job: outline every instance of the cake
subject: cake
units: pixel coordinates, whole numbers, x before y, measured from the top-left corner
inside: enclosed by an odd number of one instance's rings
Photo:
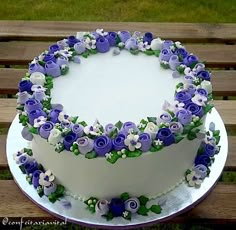
[[[123,31],[117,32],[107,32],[100,29],[92,32],[79,32],[52,45],[30,63],[28,71],[19,83],[19,92],[17,96],[17,109],[19,113],[19,121],[23,124],[22,136],[31,143],[31,148],[26,148],[14,154],[14,158],[29,182],[41,196],[46,194],[51,202],[57,201],[61,196],[68,195],[85,202],[90,210],[110,219],[118,215],[130,220],[132,212],[145,215],[150,210],[158,214],[162,211],[160,205],[152,205],[150,209],[144,208],[147,202],[169,192],[182,183],[198,187],[209,173],[214,154],[218,153],[219,131],[215,130],[213,122],[209,131],[205,131],[205,117],[212,108],[212,97],[211,74],[197,56],[189,53],[181,43],[155,38],[151,32],[146,33]]]

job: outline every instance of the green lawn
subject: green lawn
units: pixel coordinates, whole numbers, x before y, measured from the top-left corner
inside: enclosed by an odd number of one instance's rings
[[[86,21],[135,21],[158,22],[208,22],[215,23],[220,22],[231,23],[236,22],[236,0],[200,0],[196,1],[176,0],[99,0],[46,0],[41,1],[29,0],[2,0],[0,7],[0,20],[63,20]]]

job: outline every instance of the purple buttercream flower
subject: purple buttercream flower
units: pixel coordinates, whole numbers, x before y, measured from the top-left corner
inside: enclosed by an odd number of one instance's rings
[[[20,154],[19,161],[19,165],[23,165],[23,166],[28,163],[30,162],[30,157],[26,154],[22,154],[21,156]]]
[[[24,105],[26,101],[30,98],[30,94],[26,91],[22,92],[18,92],[17,95],[17,103]]]
[[[170,123],[172,119],[171,115],[169,113],[165,112],[164,113],[160,115],[157,119],[157,124],[164,123]]]
[[[171,55],[170,59],[169,60],[169,65],[171,70],[176,70],[176,67],[180,65],[180,63],[179,59],[177,55]]]
[[[102,216],[108,213],[109,211],[109,203],[108,201],[103,199],[104,200],[100,200],[96,203],[95,208],[96,214],[99,214],[97,215]]]
[[[24,165],[25,170],[27,174],[33,173],[34,171],[38,170],[38,163],[36,161],[32,161],[27,163]]]
[[[128,31],[121,31],[119,34],[119,35],[121,42],[125,43],[131,36],[130,32]]]
[[[112,142],[114,150],[119,151],[127,147],[126,146],[124,143],[125,137],[123,134],[122,134],[120,134],[112,140]]]
[[[42,101],[46,99],[47,97],[47,95],[46,95],[44,90],[37,90],[39,91],[35,91],[33,94],[34,98],[37,100],[41,102]]]
[[[85,52],[86,48],[86,46],[84,42],[85,41],[81,41],[77,42],[74,46],[74,48],[77,54],[81,54]]]
[[[125,43],[125,48],[128,50],[134,50],[138,49],[138,43],[136,39],[132,37],[128,39]]]
[[[78,139],[79,137],[83,136],[84,132],[83,133],[84,128],[85,127],[80,124],[73,124],[72,127],[72,132],[76,134]]]
[[[51,121],[54,123],[59,123],[58,117],[61,111],[62,113],[62,110],[60,109],[54,109],[52,110],[51,110],[49,114],[50,120]]]
[[[125,122],[122,127],[119,133],[125,135],[123,136],[127,136],[130,132],[134,131],[132,132],[138,132],[138,129],[135,123],[128,121],[129,122]]]
[[[171,47],[174,43],[174,42],[170,40],[167,40],[163,41],[162,45],[162,49],[170,49],[170,45]]]
[[[61,75],[60,65],[59,67],[59,65],[55,63],[56,61],[55,59],[55,62],[51,61],[52,60],[48,61],[47,62],[45,65],[45,70],[47,74],[52,76],[53,77],[57,77]]]
[[[180,134],[183,132],[183,127],[181,123],[179,122],[171,122],[169,126],[170,129],[173,133]]]
[[[153,34],[150,32],[146,32],[143,37],[143,42],[148,42],[149,46],[150,45],[152,40],[153,40]]]
[[[66,136],[64,138],[63,143],[65,147],[65,149],[69,151],[70,149],[70,148],[76,140],[77,136],[75,133],[71,132]]]
[[[191,111],[192,114],[197,116],[201,118],[202,116],[203,118],[204,112],[202,106],[200,106],[192,102],[190,103],[189,103],[185,106],[187,110]]]
[[[78,145],[79,152],[82,154],[85,154],[93,150],[94,146],[94,141],[91,139],[85,136],[86,137],[82,137],[78,138],[76,142]]]
[[[117,37],[117,33],[115,32],[107,32],[109,33],[105,36],[108,41],[110,45],[111,46],[115,46],[116,45]]]
[[[197,91],[197,93],[203,96],[207,97],[208,95],[208,94],[207,90],[202,88],[198,88]]]
[[[59,49],[65,49],[63,48],[68,47],[67,39],[65,39],[57,41],[57,45],[61,48]]]
[[[51,61],[55,63],[56,61],[56,56],[55,58],[54,54],[50,53],[46,54],[45,55],[43,61],[46,62]]]
[[[170,58],[173,54],[170,49],[162,49],[162,50],[159,56],[159,60],[162,61],[167,61],[168,62]]]
[[[169,128],[161,128],[160,130],[159,128],[157,135],[156,134],[156,139],[160,139],[159,140],[164,142],[162,143],[166,146],[168,146],[175,142],[175,138],[173,134]]]
[[[33,137],[32,133],[30,132],[28,127],[24,127],[22,131],[21,132],[22,137],[26,140],[31,141],[32,141]]]
[[[24,81],[20,81],[18,85],[18,88],[20,92],[24,92],[25,91],[29,93],[32,92],[31,89],[32,85],[33,85],[31,81],[27,80],[22,80]]]
[[[28,70],[30,74],[34,73],[35,72],[39,72],[45,74],[45,70],[43,66],[42,67],[39,63],[35,62],[37,63],[32,63],[29,65],[29,69]]]
[[[78,64],[82,63],[81,62],[79,55],[75,55],[73,58],[73,62]]]
[[[25,103],[24,110],[28,113],[29,113],[34,110],[42,109],[43,107],[41,103],[39,103],[41,102],[35,99],[28,99]]]
[[[190,123],[192,120],[192,114],[189,110],[183,109],[182,109],[178,111],[176,115],[176,116],[178,120],[182,125],[186,125]]]
[[[201,164],[207,167],[210,166],[211,161],[210,157],[206,154],[200,154],[202,155],[198,155],[195,159],[195,163],[194,161],[195,165],[197,165]]]
[[[192,84],[193,80],[193,77],[189,75],[185,75],[184,78],[184,82],[189,83],[187,84]]]
[[[195,168],[193,169],[196,173],[199,177],[200,175],[200,179],[204,179],[207,175],[208,170],[206,166],[202,164],[199,164],[193,167]]]
[[[185,89],[187,89],[187,91],[191,96],[195,94],[196,90],[196,86],[193,84],[185,84]]]
[[[59,45],[57,44],[52,44],[54,45],[49,46],[49,52],[53,53],[60,50],[61,49]]]
[[[54,123],[49,121],[46,121],[41,127],[40,125],[39,131],[39,135],[43,138],[47,139],[49,136],[50,132],[54,127]]]
[[[110,123],[106,125],[105,128],[105,134],[109,136],[113,130],[114,131],[116,128],[117,130],[117,127]]]
[[[191,103],[191,99],[192,97],[190,93],[183,91],[179,91],[181,92],[177,92],[175,96],[175,98],[176,100],[185,104],[189,103],[190,101]]]
[[[41,173],[44,173],[40,170],[35,170],[37,171],[34,171],[32,179],[32,183],[35,189],[36,188],[39,186],[39,178]]]
[[[198,61],[198,57],[194,55],[190,54],[191,55],[186,56],[183,61],[183,64],[187,66],[190,66],[197,63]]]
[[[210,157],[214,156],[216,149],[217,148],[213,145],[209,144],[205,144],[204,149],[204,154],[206,154]]]
[[[188,56],[188,53],[185,48],[178,48],[175,52],[178,56],[180,59],[181,60],[185,59],[184,58]]]
[[[41,116],[46,117],[47,117],[47,115],[44,111],[40,109],[35,109],[37,110],[33,110],[29,113],[28,117],[29,115],[29,123],[32,125],[34,125],[34,120],[39,117]]]
[[[53,182],[51,182],[49,186],[45,186],[43,187],[44,189],[44,195],[49,196],[50,194],[55,192],[57,187],[57,185]]]
[[[200,70],[197,74],[197,77],[202,79],[203,80],[210,81],[211,79],[211,73],[210,75],[209,71],[203,70],[201,72]]]
[[[123,200],[119,198],[113,198],[110,202],[109,206],[110,210],[114,217],[115,216],[122,216],[122,215],[125,210],[125,204]]]
[[[103,53],[108,52],[110,48],[110,45],[107,39],[106,38],[101,36],[102,37],[99,37],[96,41],[96,45],[98,52]]]
[[[67,42],[69,46],[69,47],[73,47],[78,41],[79,43],[79,39],[78,39],[74,36],[70,36],[67,38]]]
[[[59,66],[66,65],[68,66],[69,64],[68,58],[65,56],[59,56],[56,61],[56,62]]]
[[[140,148],[142,152],[147,152],[151,147],[152,141],[151,136],[147,133],[143,133],[139,135],[139,141],[141,144],[141,148]]]
[[[134,198],[129,198],[129,199],[125,201],[125,209],[130,212],[132,213],[136,213],[140,207],[140,202],[138,198],[136,197],[132,197]]]
[[[202,63],[197,63],[194,67],[194,71],[197,73],[201,71],[204,71],[205,69],[205,65]]]
[[[98,137],[94,140],[94,149],[96,153],[100,156],[105,156],[105,154],[110,152],[112,148],[112,143],[111,139],[108,136],[102,135]]]
[[[92,34],[95,38],[96,39],[97,39],[102,36],[102,35],[98,33],[95,31],[93,31]]]

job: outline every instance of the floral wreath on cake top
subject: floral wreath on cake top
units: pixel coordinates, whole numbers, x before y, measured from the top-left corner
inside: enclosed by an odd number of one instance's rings
[[[202,117],[210,111],[213,106],[209,103],[212,99],[211,73],[205,69],[205,65],[194,55],[188,52],[180,42],[175,42],[154,37],[152,33],[148,32],[143,35],[139,32],[134,32],[132,35],[129,31],[111,32],[104,32],[101,28],[93,32],[80,32],[75,36],[70,36],[52,45],[30,63],[28,71],[19,83],[19,91],[17,94],[17,109],[19,112],[19,119],[24,127],[22,131],[22,136],[29,141],[33,140],[33,135],[39,135],[55,147],[55,151],[60,152],[64,150],[70,151],[77,155],[81,154],[90,159],[94,158],[98,156],[106,158],[108,162],[115,163],[119,158],[136,157],[147,151],[156,152],[169,145],[177,143],[186,137],[190,140],[200,137],[201,133],[198,127],[202,125]],[[115,124],[108,124],[103,127],[97,120],[91,126],[77,117],[68,116],[63,110],[63,106],[59,104],[52,104],[50,91],[53,87],[53,78],[65,75],[69,70],[69,62],[72,61],[79,64],[81,56],[85,58],[98,52],[103,53],[108,52],[111,47],[114,47],[113,55],[119,55],[122,49],[126,49],[132,54],[136,55],[140,52],[159,57],[160,65],[164,68],[173,70],[173,77],[182,77],[184,81],[176,85],[175,98],[174,104],[171,104],[166,101],[163,106],[163,113],[157,117],[147,117],[147,119],[142,119],[138,125],[130,121],[123,123],[119,121]]]

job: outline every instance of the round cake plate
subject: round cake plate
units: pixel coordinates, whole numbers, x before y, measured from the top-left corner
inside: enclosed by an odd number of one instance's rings
[[[205,179],[200,188],[189,187],[185,182],[181,184],[173,190],[162,196],[154,200],[150,201],[150,205],[159,203],[162,208],[161,214],[156,214],[149,211],[148,216],[143,216],[136,214],[133,215],[131,221],[126,220],[121,217],[114,218],[113,220],[109,221],[102,217],[90,213],[83,202],[72,198],[69,196],[65,196],[62,200],[71,202],[71,207],[67,208],[63,207],[62,202],[58,201],[53,204],[49,202],[46,196],[40,198],[34,188],[26,180],[25,176],[18,167],[13,158],[13,154],[19,150],[29,145],[29,142],[24,140],[21,136],[22,125],[19,122],[18,116],[16,116],[12,123],[8,133],[7,142],[7,154],[8,164],[15,181],[25,195],[41,208],[53,215],[62,219],[63,220],[91,227],[108,228],[116,229],[135,228],[150,225],[168,220],[194,207],[202,200],[203,200],[214,187],[223,170],[226,161],[228,150],[228,142],[227,135],[224,124],[218,112],[213,108],[211,113],[207,115],[205,126],[208,129],[210,122],[214,121],[216,130],[220,130],[220,136],[221,136],[219,145],[221,146],[220,151],[215,157],[215,161],[210,168],[211,170],[210,176]]]

